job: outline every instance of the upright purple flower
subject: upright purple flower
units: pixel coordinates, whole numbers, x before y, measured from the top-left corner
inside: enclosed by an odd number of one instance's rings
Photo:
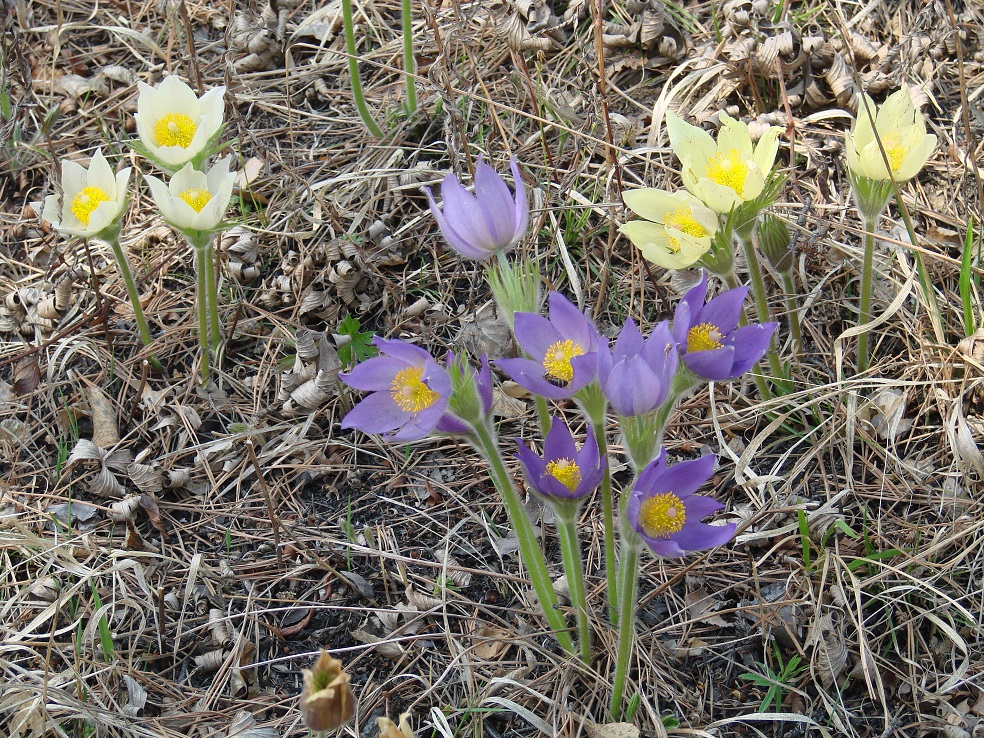
[[[616,412],[623,416],[633,416],[645,414],[659,407],[665,399],[677,367],[678,359],[676,348],[668,326],[665,321],[657,325],[648,339],[644,339],[631,317],[626,323],[615,342],[613,350],[609,350],[607,339],[602,342],[598,355],[598,375],[601,388]]]
[[[552,291],[548,297],[549,319],[533,313],[515,313],[514,329],[517,340],[530,358],[498,359],[497,363],[515,382],[533,393],[547,398],[558,399],[569,397],[595,379],[599,337],[596,329],[583,313],[560,293]]]
[[[564,500],[579,500],[590,494],[601,482],[607,463],[601,456],[593,433],[588,433],[582,449],[578,452],[572,435],[564,422],[555,417],[546,438],[542,458],[519,440],[517,457],[520,461],[527,481],[537,493],[549,498]]]
[[[373,342],[379,349],[382,355],[367,360],[339,376],[352,388],[372,392],[346,415],[341,424],[343,428],[354,428],[369,433],[382,434],[386,440],[400,442],[420,439],[435,429],[445,413],[451,388],[451,380],[446,370],[424,349],[400,340],[390,340],[376,337]]]
[[[694,460],[681,462],[668,469],[666,465],[666,451],[662,448],[659,454],[640,474],[630,494],[626,510],[629,525],[641,536],[648,547],[658,556],[669,557],[683,556],[689,551],[713,548],[725,544],[734,537],[736,525],[713,526],[699,522],[724,506],[713,498],[692,494],[711,477],[715,461],[713,454]]]
[[[448,352],[446,363],[449,373],[460,367],[462,382],[471,386],[456,387],[452,373],[452,390],[449,402],[449,411],[442,416],[434,430],[443,433],[463,435],[472,431],[469,425],[455,413],[485,417],[491,412],[493,393],[491,374],[487,356],[483,354],[481,358],[481,366],[477,374],[466,360],[461,360],[452,352]],[[462,410],[456,408],[460,403]]]
[[[425,188],[432,212],[444,237],[453,249],[466,258],[481,260],[515,245],[524,235],[528,224],[528,204],[519,168],[515,158],[509,159],[516,189],[515,198],[505,183],[496,172],[479,158],[475,170],[475,194],[469,193],[453,174],[447,174],[442,183],[443,211],[438,206],[429,188]]]
[[[742,304],[748,292],[747,286],[731,289],[705,302],[707,287],[706,271],[698,284],[689,291],[678,304],[673,321],[673,335],[685,364],[692,373],[711,381],[734,379],[747,371],[766,354],[777,324],[772,322],[738,327]]]

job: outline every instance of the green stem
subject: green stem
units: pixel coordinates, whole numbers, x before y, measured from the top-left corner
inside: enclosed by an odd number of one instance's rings
[[[541,396],[537,395],[536,400],[537,413],[540,424],[542,437],[545,439],[549,432],[552,424],[551,417],[546,399]]]
[[[121,246],[118,237],[106,239],[112,249],[125,283],[126,288],[134,313],[142,343],[146,347],[152,343],[149,327],[140,302],[139,293],[126,255]],[[152,358],[152,362],[157,362],[156,358]]]
[[[585,664],[590,664],[591,633],[587,607],[582,561],[577,532],[577,502],[566,501],[553,501],[553,507],[556,515],[558,536],[560,541],[563,561],[572,603],[575,609],[578,629],[581,658]]]
[[[402,28],[403,38],[404,68],[406,77],[407,107],[408,115],[412,115],[416,110],[417,105],[414,75],[416,71],[416,67],[413,46],[413,38],[411,8],[411,0],[402,0]]]
[[[787,311],[791,335],[793,342],[793,348],[794,354],[797,358],[802,349],[802,335],[799,314],[796,303],[795,292],[795,287],[791,272],[786,271],[782,273]]]
[[[863,325],[869,322],[873,285],[872,278],[873,266],[874,232],[877,225],[877,220],[864,219],[863,247],[864,251],[863,260],[858,323]],[[866,372],[869,367],[868,342],[868,331],[866,330],[858,336],[858,344],[857,365],[859,374]]]
[[[371,134],[381,139],[384,134],[372,117],[364,98],[358,66],[354,33],[354,24],[351,0],[342,0],[343,22],[345,41],[354,100],[361,119]]]
[[[760,263],[757,255],[756,232],[754,225],[750,230],[744,230],[738,234],[742,241],[744,252],[748,266],[753,296],[756,308],[758,322],[762,323],[771,321],[771,312],[769,308],[766,288]],[[771,342],[767,357],[773,377],[780,381],[786,377],[781,364],[775,351],[774,338]]]
[[[614,509],[610,465],[606,464],[601,486],[601,491],[603,510],[604,545],[607,594],[609,610],[609,616],[613,623],[617,606],[617,573],[615,551],[614,518]],[[601,459],[608,459],[608,448],[604,422],[592,424]]]
[[[619,579],[618,583],[619,599],[618,619],[617,623],[618,635],[615,670],[612,694],[609,711],[613,722],[622,718],[624,689],[631,658],[634,641],[634,626],[635,608],[638,592],[638,568],[642,541],[640,537],[629,525],[623,511],[621,518],[622,540],[622,551],[619,566]]]
[[[761,362],[757,362],[750,373],[755,384],[763,401],[771,400],[773,396],[771,391],[762,371]],[[731,289],[740,286],[740,282],[734,272],[729,272],[725,280]],[[740,318],[740,325],[748,325],[748,319],[743,305]]]
[[[491,467],[493,481],[503,500],[512,526],[519,542],[521,558],[527,569],[542,610],[560,645],[569,653],[576,654],[574,643],[558,603],[541,549],[538,544],[529,518],[500,455],[492,429],[485,424],[479,424],[474,427],[476,434],[475,441],[478,449]]]
[[[204,253],[206,297],[207,301],[206,305],[208,314],[210,338],[210,346],[214,349],[218,347],[222,337],[221,325],[218,310],[217,282],[213,248],[210,240],[203,249]]]
[[[195,248],[196,268],[196,300],[199,341],[201,353],[201,376],[203,384],[207,384],[210,367],[210,347],[208,339],[207,294],[207,287],[205,283],[205,274],[207,267],[204,263],[205,255],[204,249]]]

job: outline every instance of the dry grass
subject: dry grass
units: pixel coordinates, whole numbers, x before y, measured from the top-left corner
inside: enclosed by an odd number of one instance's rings
[[[350,399],[336,392],[316,408],[296,408],[285,388],[298,328],[332,331],[347,312],[378,335],[415,337],[438,353],[462,340],[479,349],[486,294],[480,271],[443,248],[420,190],[482,155],[499,166],[516,154],[536,195],[531,254],[553,286],[588,305],[605,332],[630,315],[648,324],[668,314],[682,286],[678,277],[647,266],[615,232],[622,186],[680,186],[660,120],[669,104],[702,120],[721,108],[792,126],[797,166],[778,209],[795,233],[806,351],[793,366],[794,393],[762,404],[749,383],[718,386],[687,399],[667,435],[671,453],[684,458],[706,444],[722,458],[714,490],[741,524],[737,544],[683,561],[644,559],[633,693],[641,697],[635,720],[645,735],[662,734],[664,716],[680,721],[676,735],[970,736],[982,731],[982,504],[974,454],[984,432],[979,368],[954,350],[963,335],[957,287],[961,242],[968,218],[981,223],[981,4],[790,4],[789,26],[741,24],[752,3],[674,5],[658,45],[607,46],[603,86],[592,20],[573,18],[563,38],[534,31],[521,51],[509,46],[518,8],[479,3],[416,8],[419,112],[403,117],[398,2],[367,2],[357,20],[364,86],[387,140],[368,138],[351,103],[344,49],[328,14],[313,36],[306,25],[319,3],[281,1],[282,17],[244,3],[3,1],[0,167],[0,295],[40,301],[72,272],[71,302],[49,322],[7,300],[0,322],[0,724],[10,736],[299,736],[300,669],[324,646],[345,662],[361,702],[357,720],[341,734],[375,736],[375,716],[410,711],[420,736],[586,735],[585,720],[604,721],[616,641],[602,614],[601,529],[593,507],[582,520],[597,638],[590,670],[559,652],[532,604],[515,553],[498,553],[506,518],[477,459],[450,441],[393,447],[337,427]],[[226,250],[222,297],[227,337],[223,363],[207,389],[197,384],[191,253],[159,220],[144,188],[135,194],[123,238],[133,258],[165,373],[148,372],[111,251],[40,230],[27,205],[53,189],[60,157],[86,159],[97,148],[142,167],[129,151],[137,78],[156,83],[164,71],[229,89],[227,112],[243,161],[258,156],[264,167],[238,212],[258,238],[258,252]],[[921,241],[910,245],[894,208],[883,223],[876,311],[892,313],[873,338],[874,370],[854,378],[852,327],[861,237],[840,158],[853,75],[875,91],[924,83],[939,149],[924,174],[903,189]],[[145,468],[71,458],[79,439],[112,438]],[[916,249],[926,256],[943,314],[930,317],[912,274]],[[741,675],[779,670],[801,658],[763,717],[767,688]],[[625,35],[634,17],[621,3],[608,10],[606,35]],[[524,434],[534,415],[523,406],[503,418],[503,435]],[[781,85],[768,45],[792,28]],[[547,559],[559,569],[559,550],[547,524]],[[901,410],[874,413],[873,397]],[[166,478],[138,487],[140,471]]]

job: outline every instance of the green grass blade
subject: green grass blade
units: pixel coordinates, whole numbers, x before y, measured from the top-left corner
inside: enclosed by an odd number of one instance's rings
[[[962,255],[959,282],[959,288],[963,310],[965,336],[971,336],[975,330],[976,321],[975,321],[972,301],[971,274],[973,250],[973,218],[969,219]]]

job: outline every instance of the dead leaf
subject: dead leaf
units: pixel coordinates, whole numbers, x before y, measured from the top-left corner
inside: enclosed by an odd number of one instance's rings
[[[509,648],[511,644],[508,640],[510,633],[494,626],[486,625],[479,628],[473,633],[474,645],[473,652],[478,658],[490,661],[498,660]]]
[[[90,384],[86,389],[86,394],[88,399],[93,429],[92,442],[101,449],[111,449],[119,443],[120,439],[116,409],[111,399],[98,387]]]
[[[280,634],[285,637],[289,637],[295,635],[307,627],[311,620],[314,612],[312,609],[308,609],[305,614],[298,622],[284,627],[280,629]]]
[[[37,357],[33,354],[20,360],[14,365],[13,376],[13,383],[12,388],[14,396],[21,396],[32,393],[39,385],[41,376],[39,364]]]
[[[589,738],[639,738],[640,732],[636,726],[630,723],[626,723],[622,722],[618,723],[598,724],[586,720],[584,723],[585,731]]]
[[[160,532],[162,539],[169,540],[169,534],[166,526],[160,515],[160,510],[156,500],[152,496],[145,494],[141,494],[139,498],[140,505],[146,512],[150,521],[154,528]]]

